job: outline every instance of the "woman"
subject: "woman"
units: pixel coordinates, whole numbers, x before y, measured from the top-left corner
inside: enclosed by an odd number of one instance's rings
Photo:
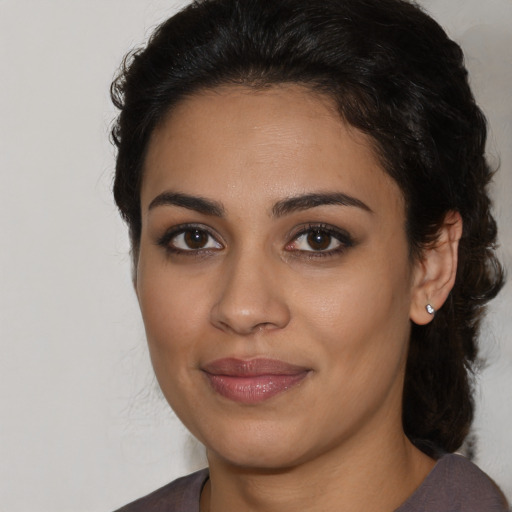
[[[493,251],[497,231],[486,190],[492,174],[484,158],[485,121],[469,89],[460,48],[419,8],[402,0],[206,0],[193,4],[160,26],[145,49],[129,57],[113,88],[114,101],[121,112],[112,134],[118,149],[114,196],[129,227],[134,259],[134,282],[143,317],[153,366],[164,395],[187,428],[206,446],[209,469],[179,480],[122,509],[126,511],[339,511],[505,511],[505,500],[491,481],[465,458],[450,454],[462,445],[472,420],[471,365],[476,356],[476,337],[484,306],[502,286],[502,271]]]

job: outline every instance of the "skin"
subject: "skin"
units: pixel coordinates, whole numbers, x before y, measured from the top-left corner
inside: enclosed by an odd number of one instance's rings
[[[425,310],[426,302],[440,308],[453,284],[461,217],[451,213],[437,243],[420,261],[411,261],[405,231],[404,199],[398,186],[383,170],[366,136],[342,122],[330,101],[298,86],[282,86],[258,91],[233,86],[199,93],[183,101],[153,134],[146,159],[141,192],[142,231],[135,286],[144,321],[153,365],[163,393],[184,424],[207,448],[211,477],[201,496],[202,511],[335,511],[394,511],[421,483],[435,463],[411,445],[401,429],[401,400],[411,320],[425,324],[432,318]],[[221,396],[213,389],[201,368],[210,361],[227,357],[243,359],[270,358],[307,368],[308,374],[299,384],[263,402],[245,405]],[[276,205],[300,195],[342,192],[361,204],[326,204],[276,212]],[[177,193],[209,200],[221,211],[198,211],[196,203],[176,204],[164,198]],[[175,231],[184,224],[200,230],[200,247],[187,245],[186,233]],[[303,230],[315,225],[328,249],[312,246]]]

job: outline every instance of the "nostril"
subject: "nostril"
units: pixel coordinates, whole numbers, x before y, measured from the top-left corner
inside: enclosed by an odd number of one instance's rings
[[[211,323],[223,331],[246,335],[283,328],[288,324],[290,318],[289,309],[284,301],[275,297],[269,297],[264,301],[253,301],[251,307],[244,307],[238,306],[236,301],[228,300],[226,297],[213,307],[211,313]]]
[[[261,323],[255,326],[254,331],[261,331],[270,330],[277,327],[269,322],[263,322],[265,323]]]

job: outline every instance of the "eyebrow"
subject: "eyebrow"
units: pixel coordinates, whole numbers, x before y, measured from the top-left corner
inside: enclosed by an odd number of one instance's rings
[[[225,210],[222,204],[216,201],[197,196],[194,196],[182,193],[164,192],[155,197],[148,206],[148,211],[160,206],[176,206],[196,211],[202,214],[212,216],[223,217],[225,213]]]
[[[355,207],[359,208],[373,214],[373,212],[370,207],[360,200],[346,194],[339,192],[333,193],[312,193],[284,199],[276,203],[272,209],[272,215],[275,217],[281,217],[296,211],[301,211],[316,207],[327,205],[337,205]]]
[[[284,199],[275,203],[272,209],[272,216],[278,218],[294,212],[310,209],[316,207],[328,205],[339,205],[344,206],[357,207],[373,214],[373,210],[361,200],[340,192],[334,193],[314,193],[306,194]],[[163,192],[154,198],[148,206],[148,211],[160,206],[176,206],[196,211],[202,214],[207,215],[221,217],[225,216],[225,209],[222,203],[213,200],[187,194],[174,192]]]

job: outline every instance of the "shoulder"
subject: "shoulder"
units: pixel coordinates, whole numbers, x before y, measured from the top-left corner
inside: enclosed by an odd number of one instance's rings
[[[464,457],[456,454],[447,454],[438,461],[423,483],[409,499],[395,512],[508,512],[508,508],[504,496],[495,483],[482,471],[474,464]]]
[[[208,477],[208,470],[204,469],[176,480],[158,489],[150,494],[120,508],[115,512],[199,512],[199,501],[202,488]]]

